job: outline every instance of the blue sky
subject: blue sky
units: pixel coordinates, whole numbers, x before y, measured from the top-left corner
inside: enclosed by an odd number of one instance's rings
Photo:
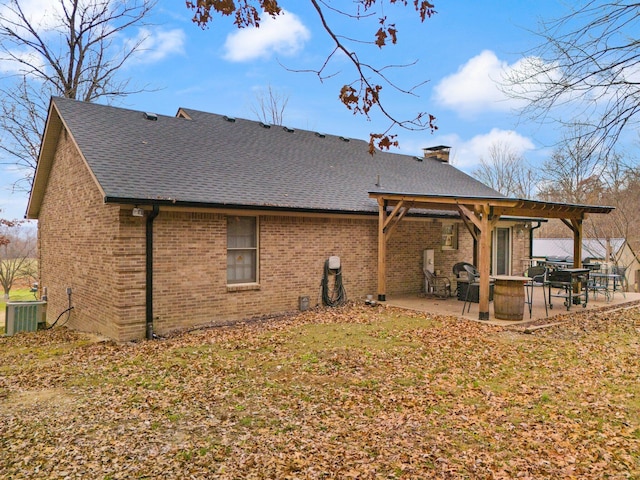
[[[230,20],[216,17],[208,29],[202,30],[191,22],[192,13],[181,0],[160,0],[150,19],[153,25],[129,33],[132,38],[120,38],[121,43],[145,37],[144,48],[120,73],[131,80],[131,85],[152,90],[121,99],[114,105],[138,110],[174,115],[180,106],[255,120],[256,96],[268,86],[289,97],[284,116],[286,126],[368,140],[370,132],[383,132],[388,126],[388,121],[375,113],[370,121],[349,111],[337,100],[340,86],[353,80],[356,75],[343,57],[335,57],[325,71],[336,75],[322,81],[312,73],[296,73],[289,70],[318,70],[333,48],[309,2],[302,0],[280,2],[286,13],[274,21],[265,18],[260,29],[236,29]],[[390,87],[383,88],[383,100],[397,118],[407,119],[422,111],[435,114],[438,132],[410,132],[396,129],[402,153],[421,155],[423,146],[451,145],[453,164],[470,173],[494,142],[504,141],[534,164],[541,164],[549,154],[559,132],[519,117],[516,102],[506,97],[497,86],[501,76],[520,61],[540,40],[531,33],[541,18],[554,18],[566,12],[564,2],[545,0],[533,2],[448,0],[436,3],[437,14],[421,23],[412,7],[388,6],[384,14],[397,25],[399,44],[382,48],[362,45],[363,59],[379,65],[418,63],[388,72],[400,87],[409,88],[427,81],[413,96],[393,93]],[[27,194],[20,192],[11,194],[11,185],[19,173],[0,165],[0,215],[7,218],[21,218],[26,210]],[[337,33],[369,40],[377,28],[377,15],[368,21],[358,22],[343,18],[333,19]],[[35,15],[43,13],[51,0],[23,0]],[[352,3],[334,0],[331,4],[340,7]],[[0,64],[0,73],[11,71],[9,66]]]

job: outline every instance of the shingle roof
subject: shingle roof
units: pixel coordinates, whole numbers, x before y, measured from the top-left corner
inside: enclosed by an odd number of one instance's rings
[[[145,118],[143,112],[54,97],[52,101],[108,199],[171,200],[177,203],[296,209],[318,211],[377,212],[377,203],[367,193],[376,190],[404,193],[502,197],[499,193],[479,182],[451,165],[432,158],[418,160],[412,156],[383,152],[369,156],[367,142],[360,140],[347,140],[335,135],[319,135],[314,132],[296,129],[291,132],[279,126],[264,127],[260,122],[241,119],[230,121],[224,116],[187,109],[181,109],[190,119],[161,115],[155,121]]]

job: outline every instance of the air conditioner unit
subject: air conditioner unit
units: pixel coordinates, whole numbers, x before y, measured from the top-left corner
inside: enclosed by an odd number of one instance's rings
[[[5,331],[6,335],[11,336],[19,332],[32,332],[38,330],[38,324],[44,320],[44,314],[46,301],[15,301],[13,302],[7,302],[6,306],[5,325]]]

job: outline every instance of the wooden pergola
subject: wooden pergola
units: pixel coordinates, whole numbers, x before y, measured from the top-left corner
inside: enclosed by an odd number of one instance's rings
[[[386,253],[388,240],[394,229],[410,210],[450,211],[457,212],[476,241],[477,246],[478,268],[480,274],[479,297],[479,320],[489,320],[491,233],[501,217],[540,218],[558,218],[572,230],[574,243],[573,266],[578,269],[581,265],[582,247],[582,224],[588,214],[606,214],[611,212],[615,207],[582,205],[499,197],[448,196],[383,192],[369,192],[369,196],[377,200],[379,207],[378,242],[378,300],[386,301]]]

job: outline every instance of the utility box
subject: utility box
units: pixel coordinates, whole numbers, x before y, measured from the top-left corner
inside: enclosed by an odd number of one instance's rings
[[[299,310],[302,311],[307,311],[309,308],[310,304],[310,300],[309,296],[299,296]]]
[[[44,316],[46,301],[15,301],[13,302],[7,302],[5,316],[5,331],[6,335],[11,336],[19,332],[35,332],[38,328],[38,324],[44,320]]]

